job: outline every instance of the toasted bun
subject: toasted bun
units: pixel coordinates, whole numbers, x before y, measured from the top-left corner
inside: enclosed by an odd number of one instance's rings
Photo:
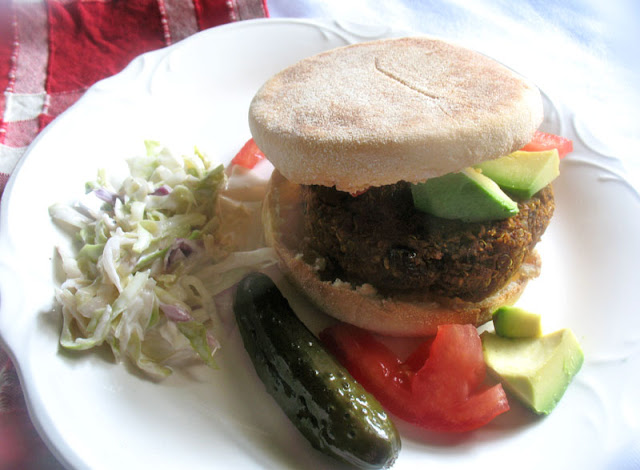
[[[504,155],[521,147],[529,141],[543,119],[542,99],[536,87],[497,62],[478,53],[425,36],[375,41],[338,48],[303,60],[279,73],[266,82],[254,97],[249,110],[249,124],[254,140],[279,171],[291,182],[335,186],[340,190],[354,192],[368,187],[395,183],[401,180],[416,182],[462,169],[482,161]]]
[[[356,286],[338,279],[327,281],[320,280],[317,267],[323,260],[318,260],[312,265],[304,260],[295,241],[301,239],[298,233],[302,215],[302,208],[299,196],[299,185],[289,182],[276,170],[272,177],[263,208],[263,220],[267,241],[277,252],[282,267],[289,280],[317,306],[328,314],[340,320],[381,334],[393,336],[422,336],[436,334],[437,325],[455,323],[480,325],[490,320],[492,312],[500,306],[513,304],[519,297],[530,279],[538,276],[540,271],[540,259],[535,251],[523,264],[518,272],[496,293],[480,302],[474,303],[456,299],[430,298],[424,295],[410,294],[382,296],[370,285]]]

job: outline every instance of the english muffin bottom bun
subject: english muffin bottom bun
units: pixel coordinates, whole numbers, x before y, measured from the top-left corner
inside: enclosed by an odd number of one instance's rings
[[[287,277],[315,304],[334,318],[383,334],[399,336],[435,335],[438,325],[450,323],[484,324],[496,308],[516,302],[529,280],[539,275],[541,261],[534,248],[547,226],[554,209],[553,192],[549,185],[527,201],[518,201],[519,214],[506,219],[484,222],[451,221],[416,210],[411,201],[411,184],[454,173],[481,162],[508,154],[528,144],[542,120],[542,104],[538,88],[507,68],[478,53],[434,38],[414,37],[369,42],[334,49],[300,61],[269,79],[256,94],[249,109],[249,125],[255,142],[275,167],[262,213],[268,243],[275,248]]]

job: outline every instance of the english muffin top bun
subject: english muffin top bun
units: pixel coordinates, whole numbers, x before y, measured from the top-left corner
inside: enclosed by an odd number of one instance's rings
[[[334,186],[339,190],[354,192],[373,186],[391,184],[401,181],[416,182],[462,169],[485,160],[508,154],[528,143],[543,119],[543,109],[539,91],[535,86],[495,61],[480,54],[439,40],[412,37],[362,43],[328,51],[303,60],[272,77],[257,93],[250,106],[249,122],[252,135],[258,146],[285,177],[295,183]]]
[[[259,89],[249,108],[249,124],[254,141],[276,168],[264,206],[263,219],[268,242],[276,249],[288,278],[325,312],[339,319],[379,333],[402,336],[432,335],[441,323],[485,323],[498,306],[515,303],[529,280],[539,274],[540,260],[534,249],[553,212],[553,194],[549,186],[528,201],[519,202],[520,214],[509,219],[479,223],[446,220],[414,210],[409,185],[461,170],[483,161],[511,153],[530,141],[542,120],[542,105],[539,91],[534,85],[495,61],[475,52],[434,38],[414,37],[374,41],[338,48],[307,58],[276,74]]]

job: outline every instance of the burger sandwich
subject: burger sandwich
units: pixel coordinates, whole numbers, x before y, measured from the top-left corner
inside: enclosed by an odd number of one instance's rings
[[[539,275],[540,260],[535,248],[553,215],[554,201],[550,180],[557,174],[557,154],[546,164],[551,170],[537,170],[535,187],[527,193],[510,186],[514,160],[530,161],[518,151],[533,138],[544,116],[540,91],[530,82],[486,56],[444,41],[424,36],[373,41],[334,49],[300,61],[270,78],[256,94],[250,106],[249,123],[253,139],[275,168],[264,205],[263,220],[268,243],[275,248],[287,277],[316,305],[334,318],[383,334],[401,336],[434,335],[438,325],[450,323],[484,324],[498,307],[515,303],[529,280]]]

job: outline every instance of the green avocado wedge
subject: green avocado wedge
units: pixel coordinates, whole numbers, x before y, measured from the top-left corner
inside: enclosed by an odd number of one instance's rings
[[[516,215],[519,211],[517,203],[504,193],[496,183],[489,178],[473,168],[468,168],[456,173],[452,173],[431,179],[411,186],[414,205],[418,210],[446,219],[459,219],[466,222],[479,222],[503,219]]]
[[[512,306],[504,306],[497,309],[492,315],[492,319],[496,334],[503,337],[514,338],[527,338],[538,337],[542,335],[541,320],[541,316],[535,313],[529,312],[521,308]]]
[[[502,157],[484,162],[475,166],[484,175],[496,182],[505,192],[521,200],[529,199],[540,190],[552,182],[559,174],[559,155],[556,149],[534,152],[518,151]]]
[[[490,371],[505,387],[512,395],[537,414],[548,415],[556,406],[574,377],[580,370],[584,360],[583,352],[573,332],[569,329],[563,329],[544,336],[533,338],[505,338],[490,332],[484,332],[481,336],[485,361]]]

